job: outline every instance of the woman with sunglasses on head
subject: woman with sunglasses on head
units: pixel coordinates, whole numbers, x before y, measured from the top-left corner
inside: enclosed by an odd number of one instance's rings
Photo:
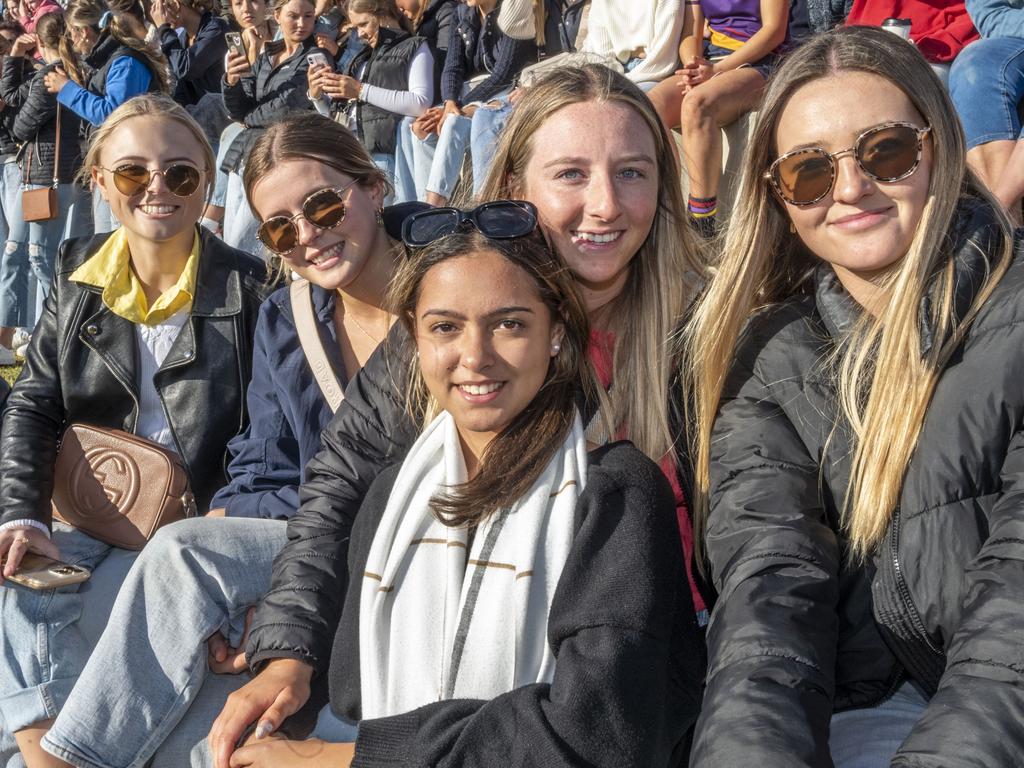
[[[253,331],[267,276],[260,261],[232,249],[197,226],[211,178],[212,152],[196,122],[165,96],[143,96],[121,105],[95,134],[83,164],[123,225],[116,232],[63,243],[53,286],[28,350],[25,368],[7,402],[0,452],[0,556],[7,559],[0,578],[8,579],[29,550],[82,566],[94,572],[86,586],[37,591],[4,581],[0,593],[0,607],[6,650],[0,659],[0,711],[30,767],[62,764],[39,749],[39,739],[61,708],[84,665],[135,552],[118,548],[52,519],[51,504],[58,441],[66,426],[79,423],[128,431],[179,454],[198,508],[206,510],[214,493],[223,483],[228,441],[248,423],[244,397],[250,376]]]
[[[233,139],[225,153],[221,168],[229,173],[223,229],[224,240],[232,245],[255,253],[259,247],[254,234],[258,222],[245,197],[242,182],[245,160],[252,146],[267,128],[297,111],[314,109],[306,95],[309,57],[318,54],[322,56],[328,55],[315,46],[313,31],[315,19],[313,0],[273,0],[273,13],[281,34],[280,39],[265,44],[254,65],[241,52],[229,51],[223,86],[224,103],[231,118],[245,125],[245,129]]]
[[[246,191],[261,220],[258,237],[284,270],[301,278],[272,294],[262,306],[255,333],[252,380],[246,394],[251,423],[230,445],[229,483],[213,495],[211,515],[228,518],[187,521],[163,528],[147,545],[121,589],[109,623],[67,703],[45,739],[44,747],[76,764],[175,766],[209,764],[201,748],[227,693],[245,683],[244,635],[248,610],[268,589],[273,559],[285,541],[286,521],[299,506],[298,487],[343,389],[388,332],[394,317],[383,308],[385,290],[395,271],[402,217],[409,206],[381,209],[389,184],[351,132],[326,118],[307,112],[273,125],[254,145],[246,169]],[[317,375],[317,359],[301,335],[304,321],[323,351],[324,373]],[[99,710],[108,713],[104,724],[98,727],[89,713]],[[152,604],[161,606],[160,617],[150,616]]]
[[[686,758],[684,736],[699,699],[699,679],[681,669],[696,655],[697,638],[675,526],[671,489],[656,465],[628,442],[589,443],[576,404],[579,388],[595,386],[586,351],[590,342],[586,310],[571,276],[536,232],[533,206],[509,201],[446,217],[423,213],[406,220],[406,240],[423,246],[402,266],[391,289],[392,305],[417,351],[409,364],[407,399],[422,431],[402,462],[381,473],[368,490],[351,533],[344,602],[327,673],[314,684],[313,702],[329,694],[333,714],[360,723],[354,740],[256,741],[232,754],[233,767],[335,766],[392,764],[394,754],[411,755],[422,765],[670,766]],[[483,231],[462,231],[461,218]],[[302,729],[294,720],[283,730]]]
[[[685,493],[689,475],[686,441],[681,437],[683,399],[670,343],[705,270],[682,214],[684,204],[670,141],[650,102],[634,84],[605,67],[562,68],[533,87],[516,107],[496,156],[483,199],[525,199],[536,206],[541,228],[579,286],[591,325],[589,353],[609,399],[614,429],[607,438],[626,437],[660,466],[673,488],[681,538],[689,559],[691,531]],[[236,741],[250,723],[261,722],[273,729],[307,700],[311,676],[325,672],[341,607],[337,585],[346,581],[344,568],[325,566],[348,541],[349,532],[367,488],[383,468],[402,458],[416,439],[416,427],[405,410],[401,372],[412,350],[397,342],[376,352],[350,386],[335,418],[324,432],[321,452],[308,464],[302,506],[288,524],[289,540],[275,562],[271,589],[257,606],[247,647],[247,663],[260,674],[229,700],[210,736],[218,768],[225,768]],[[693,606],[702,613],[707,605],[705,598],[692,582]],[[588,425],[597,409],[592,398],[582,413]],[[703,659],[690,659],[699,677]],[[591,126],[582,136],[579,125]]]
[[[0,94],[7,105],[18,111],[11,127],[13,134],[23,145],[20,164],[23,190],[56,187],[57,205],[53,219],[26,223],[28,244],[19,259],[20,248],[5,256],[4,309],[3,325],[30,329],[34,327],[52,282],[57,248],[64,239],[81,235],[78,212],[84,205],[86,225],[88,221],[88,201],[74,178],[83,158],[79,142],[80,118],[73,112],[60,106],[55,98],[45,87],[45,77],[60,65],[59,45],[67,30],[61,13],[48,13],[37,20],[34,45],[20,38],[12,47],[12,55],[4,59],[0,79]],[[38,51],[45,65],[37,70],[26,56],[28,44]]]
[[[810,40],[779,68],[769,85],[744,159],[744,181],[717,272],[697,308],[687,339],[695,404],[695,504],[712,575],[720,596],[708,630],[710,671],[691,764],[857,768],[1015,765],[1024,747],[1024,690],[1020,660],[1024,462],[1024,278],[1018,243],[997,203],[965,166],[965,140],[946,91],[918,50],[883,29],[847,28]]]

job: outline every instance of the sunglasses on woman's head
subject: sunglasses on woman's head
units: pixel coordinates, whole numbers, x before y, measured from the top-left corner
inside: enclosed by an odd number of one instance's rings
[[[330,187],[314,192],[305,199],[299,212],[290,217],[278,216],[266,220],[257,228],[257,237],[269,249],[278,255],[285,256],[298,246],[299,234],[294,221],[300,217],[304,218],[311,224],[319,229],[330,229],[339,225],[345,218],[347,211],[343,198],[345,192],[359,180],[354,180],[341,187]]]
[[[764,176],[783,200],[795,206],[807,206],[818,202],[829,194],[836,180],[838,158],[851,153],[859,168],[869,177],[880,182],[895,182],[909,177],[919,166],[922,154],[924,137],[931,131],[930,125],[923,128],[904,122],[892,122],[873,127],[860,134],[852,147],[833,154],[820,147],[798,149],[783,155],[774,161]]]
[[[112,169],[100,168],[112,174],[114,186],[122,194],[129,197],[137,195],[148,189],[154,175],[162,175],[167,188],[178,197],[189,197],[198,190],[202,179],[202,171],[193,165],[182,163],[174,163],[163,169],[150,170],[141,164],[127,163]]]
[[[537,228],[537,211],[534,205],[526,201],[500,200],[485,203],[469,211],[448,207],[431,209],[411,215],[403,223],[402,240],[409,247],[423,247],[436,240],[472,226],[485,236],[494,239],[511,239],[528,235]]]

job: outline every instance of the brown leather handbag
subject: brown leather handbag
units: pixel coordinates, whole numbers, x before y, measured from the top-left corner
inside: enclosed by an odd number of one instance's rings
[[[62,438],[56,462],[52,502],[55,517],[101,541],[125,549],[140,550],[161,526],[196,515],[196,507],[183,463],[177,454],[156,443],[120,430],[72,423],[66,430]]]
[[[54,165],[52,186],[29,190],[22,191],[22,209],[24,221],[29,222],[47,221],[57,218],[59,214],[58,189],[59,181],[58,177],[60,145],[60,104],[57,108]],[[28,151],[23,174],[23,182],[27,187],[31,168],[32,147],[30,144]]]

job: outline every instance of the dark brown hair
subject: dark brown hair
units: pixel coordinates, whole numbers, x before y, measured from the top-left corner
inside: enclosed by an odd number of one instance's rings
[[[483,455],[477,475],[465,484],[436,495],[430,504],[435,515],[448,526],[477,525],[490,515],[526,495],[564,441],[574,422],[576,397],[581,385],[586,389],[594,379],[587,359],[589,321],[571,273],[549,249],[539,233],[510,240],[492,240],[474,230],[445,237],[413,253],[401,266],[389,290],[388,305],[415,337],[415,310],[423,280],[432,268],[449,259],[482,253],[494,253],[526,272],[535,283],[540,299],[549,310],[553,321],[563,323],[564,333],[559,353],[551,358],[546,378],[535,397],[490,444]],[[415,357],[411,359],[407,403],[415,418],[423,425],[437,413],[437,405],[429,395]]]
[[[66,26],[62,12],[50,12],[43,15],[37,22],[35,29],[35,33],[39,44],[57,52],[62,40],[66,35]]]

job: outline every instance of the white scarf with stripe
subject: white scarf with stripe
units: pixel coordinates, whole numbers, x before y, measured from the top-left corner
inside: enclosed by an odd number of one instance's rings
[[[454,420],[444,412],[427,427],[403,462],[370,549],[360,592],[359,640],[362,718],[374,718],[402,714],[429,703],[452,698],[490,699],[526,684],[552,681],[556,662],[547,641],[548,616],[556,587],[573,542],[577,500],[585,485],[587,466],[586,440],[578,414],[566,440],[525,497],[487,519],[474,534],[467,557],[467,530],[442,525],[429,510],[430,499],[441,489],[466,482],[465,464]]]

